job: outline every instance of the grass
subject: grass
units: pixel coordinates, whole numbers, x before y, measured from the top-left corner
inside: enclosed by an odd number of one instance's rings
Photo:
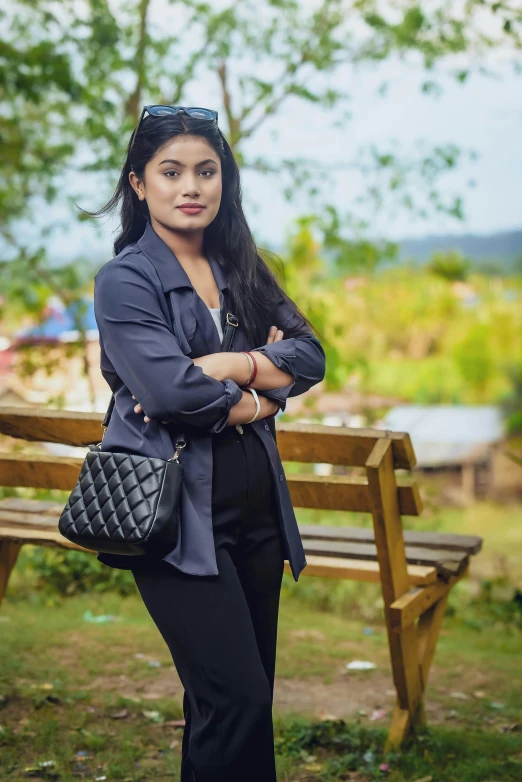
[[[378,586],[303,577],[297,584],[285,574],[280,616],[274,721],[279,782],[369,781],[384,778],[398,782],[496,782],[522,779],[522,695],[520,661],[522,634],[519,615],[504,595],[518,583],[522,508],[482,505],[463,511],[434,512],[413,521],[415,526],[481,534],[485,539],[484,551],[473,561],[472,576],[454,588],[438,644],[426,694],[428,724],[401,753],[382,754],[394,700],[387,641],[382,619],[382,606]],[[135,591],[123,598],[112,592],[81,594],[65,599],[49,599],[44,592],[24,587],[24,571],[19,567],[0,612],[0,779],[4,782],[29,778],[67,780],[96,779],[157,782],[179,778],[182,727],[181,688],[168,651]],[[347,671],[346,662],[355,659],[371,660],[377,668],[366,672]],[[93,615],[109,615],[117,619],[98,624],[86,620]],[[502,598],[483,586],[492,582],[504,590]]]

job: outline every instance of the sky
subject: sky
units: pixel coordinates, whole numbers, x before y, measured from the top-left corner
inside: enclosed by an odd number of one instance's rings
[[[277,158],[303,156],[334,164],[335,182],[327,187],[328,201],[335,202],[341,212],[348,212],[365,187],[359,173],[341,166],[355,157],[362,146],[373,143],[384,149],[394,142],[407,154],[422,140],[426,148],[451,143],[477,155],[476,161],[464,161],[452,175],[446,175],[438,182],[442,193],[463,195],[465,218],[462,222],[443,215],[433,215],[427,220],[416,220],[406,212],[391,213],[387,210],[371,216],[371,232],[374,238],[400,239],[434,234],[489,233],[522,228],[522,143],[522,76],[517,77],[509,67],[499,64],[500,78],[473,75],[463,85],[447,78],[442,80],[443,92],[439,97],[423,95],[418,87],[427,74],[397,60],[389,60],[374,67],[367,66],[351,71],[349,88],[352,94],[353,118],[342,128],[334,127],[332,112],[294,98],[285,103],[277,114],[264,124],[246,149],[249,153]],[[295,218],[310,211],[310,204],[301,196],[292,205],[286,202],[277,181],[246,170],[242,174],[245,210],[256,240],[262,246],[281,247]],[[99,258],[100,264],[109,259],[115,222],[108,222],[98,236],[94,226],[73,223],[49,239],[50,254],[58,263],[76,256]],[[193,84],[184,97],[184,104],[219,108],[215,82]],[[111,194],[109,189],[104,193],[86,192],[81,205],[89,210],[99,208]],[[46,208],[42,221],[64,218],[64,204]],[[381,97],[377,91],[384,80],[390,85],[387,97]]]

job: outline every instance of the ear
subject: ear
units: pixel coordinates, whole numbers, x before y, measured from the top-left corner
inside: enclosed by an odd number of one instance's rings
[[[145,192],[143,183],[136,175],[133,171],[129,171],[129,181],[132,187],[136,193],[140,201],[145,200]]]

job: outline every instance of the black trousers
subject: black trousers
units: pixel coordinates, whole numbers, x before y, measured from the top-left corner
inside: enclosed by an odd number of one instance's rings
[[[213,528],[219,576],[195,576],[186,574],[162,561],[150,569],[133,571],[136,583],[146,607],[168,646],[184,689],[183,708],[186,723],[182,743],[181,782],[276,782],[272,711],[279,602],[284,561],[282,534],[277,519],[271,472],[264,446],[249,425],[243,425],[243,435],[231,425],[213,437]]]

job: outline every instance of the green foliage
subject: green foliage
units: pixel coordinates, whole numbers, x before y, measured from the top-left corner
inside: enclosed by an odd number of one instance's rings
[[[440,252],[434,253],[430,262],[427,267],[429,271],[449,281],[463,281],[467,279],[469,275],[472,264],[457,251],[451,251],[449,252]]]
[[[95,593],[114,592],[122,596],[132,594],[136,588],[131,572],[108,567],[97,560],[95,555],[90,556],[80,551],[34,546],[24,546],[16,568],[26,574],[31,582],[35,583],[38,594],[49,596],[55,595],[70,596],[82,593]]]

